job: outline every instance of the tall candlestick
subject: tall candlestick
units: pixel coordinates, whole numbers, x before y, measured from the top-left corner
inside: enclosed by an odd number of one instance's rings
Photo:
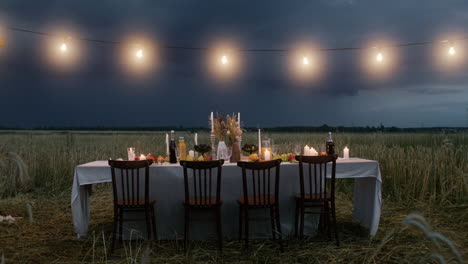
[[[238,121],[238,126],[240,129],[241,125],[240,112],[238,112],[238,119],[237,117]]]
[[[198,135],[199,134],[195,133],[195,139],[194,137],[195,145],[198,145]]]
[[[210,116],[211,124],[211,132],[214,132],[214,119],[213,112],[211,112],[211,118]]]
[[[343,155],[344,153],[343,158],[345,159],[349,159],[349,150],[346,146],[343,151]]]
[[[258,144],[259,158],[261,157],[261,131],[262,130],[258,129]]]
[[[169,156],[169,136],[166,132],[166,155]]]

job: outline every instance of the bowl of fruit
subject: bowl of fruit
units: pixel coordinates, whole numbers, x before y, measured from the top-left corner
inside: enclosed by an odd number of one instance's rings
[[[256,145],[252,144],[245,144],[242,148],[242,150],[246,152],[250,155],[253,153],[258,151],[258,147]]]

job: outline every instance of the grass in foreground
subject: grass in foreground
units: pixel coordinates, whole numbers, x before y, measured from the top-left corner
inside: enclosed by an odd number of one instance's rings
[[[452,240],[465,259],[468,247],[468,205],[462,205],[435,209],[424,206],[411,208],[403,207],[395,203],[385,202],[383,209],[379,231],[376,237],[369,239],[366,229],[351,221],[352,201],[342,196],[338,203],[338,226],[342,243],[338,248],[324,236],[311,238],[301,241],[292,238],[286,242],[286,251],[282,254],[277,253],[277,243],[267,240],[255,241],[248,251],[244,250],[241,242],[234,240],[226,241],[223,255],[218,254],[215,241],[199,242],[192,242],[192,249],[188,255],[184,254],[182,244],[175,241],[127,242],[122,245],[112,254],[108,254],[112,224],[112,208],[111,191],[107,185],[101,185],[92,196],[92,214],[89,237],[78,240],[73,230],[68,195],[62,195],[52,198],[39,198],[31,200],[28,196],[0,200],[0,214],[13,213],[22,218],[14,224],[0,226],[0,254],[5,253],[6,263],[139,263],[143,260],[147,263],[265,263],[435,263],[430,254],[438,252],[448,260],[455,261],[454,255],[447,250],[438,250],[419,230],[400,224],[407,214],[414,212],[424,215],[434,229]],[[31,224],[28,218],[27,207],[28,202],[33,206],[34,218]]]

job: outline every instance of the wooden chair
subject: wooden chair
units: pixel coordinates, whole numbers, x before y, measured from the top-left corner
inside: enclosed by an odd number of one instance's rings
[[[217,160],[213,161],[180,161],[181,166],[183,166],[184,175],[185,197],[184,203],[185,213],[184,250],[187,251],[187,246],[189,238],[190,221],[203,220],[207,219],[197,219],[192,217],[192,211],[197,210],[203,210],[214,211],[216,218],[216,226],[219,250],[222,251],[222,237],[221,214],[221,207],[222,203],[221,196],[221,184],[222,166],[225,160]],[[217,171],[215,175],[212,174],[215,169]]]
[[[151,236],[151,229],[155,240],[157,237],[157,233],[154,208],[156,201],[149,198],[149,167],[153,160],[133,161],[125,161],[109,160],[109,164],[111,168],[114,206],[114,214],[113,237],[111,251],[113,251],[117,234],[117,225],[119,225],[119,241],[122,241],[123,233],[123,221],[135,221],[135,219],[124,219],[123,216],[124,211],[144,211],[146,224],[147,234],[148,240]],[[143,170],[142,174],[139,172]]]
[[[271,221],[272,236],[275,241],[278,234],[278,240],[280,247],[280,251],[283,252],[282,236],[280,220],[279,203],[279,189],[280,167],[281,160],[277,160],[257,162],[238,162],[238,166],[242,168],[243,196],[239,196],[237,200],[239,207],[239,239],[242,239],[242,234],[244,223],[245,225],[244,233],[245,245],[247,249],[249,240],[249,221]],[[256,209],[270,209],[270,216],[265,218],[249,218],[249,210],[253,210]]]
[[[336,163],[337,155],[330,155],[326,156],[295,156],[299,163],[300,193],[295,196],[296,203],[295,216],[295,235],[297,236],[299,230],[301,238],[304,236],[304,218],[305,214],[320,214],[320,227],[326,226],[329,238],[331,238],[330,224],[330,216],[332,221],[332,225],[334,230],[337,246],[339,246],[339,241],[336,226],[335,193],[335,185]],[[330,179],[327,179],[327,164],[331,162],[331,175]],[[319,208],[321,211],[306,211],[306,208]]]

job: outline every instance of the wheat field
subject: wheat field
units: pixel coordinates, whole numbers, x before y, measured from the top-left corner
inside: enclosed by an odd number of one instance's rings
[[[400,225],[406,215],[412,212],[421,212],[440,229],[448,233],[462,253],[466,253],[467,244],[462,237],[467,237],[468,207],[468,133],[333,133],[335,144],[339,153],[347,145],[350,149],[350,156],[375,160],[379,161],[383,180],[382,194],[384,205],[380,229],[376,238],[370,239],[350,223],[350,210],[344,211],[338,216],[343,224],[344,242],[338,253],[333,253],[333,245],[312,240],[313,249],[306,247],[300,242],[291,242],[287,256],[279,256],[262,242],[257,244],[258,252],[245,255],[237,252],[225,252],[222,262],[245,263],[271,262],[282,263],[338,263],[342,262],[399,263],[431,262],[430,253],[435,250],[420,232],[401,232],[407,228]],[[93,216],[90,227],[95,235],[85,240],[74,239],[69,206],[69,199],[75,166],[87,162],[112,158],[126,158],[126,147],[135,147],[138,153],[163,155],[165,151],[165,132],[151,132],[19,131],[0,131],[0,215],[15,214],[21,219],[14,225],[0,225],[0,253],[13,263],[47,263],[53,261],[60,263],[88,262],[93,263],[138,263],[147,252],[142,249],[129,255],[128,247],[108,259],[105,253],[105,243],[108,239],[112,223],[112,213],[109,186],[96,187],[98,200],[93,201]],[[161,253],[157,256],[153,247],[150,255],[156,255],[159,263],[168,262],[176,263],[197,262],[220,262],[219,257],[209,245],[200,245],[189,257],[176,250],[180,247],[174,243],[155,245]],[[325,133],[270,133],[266,130],[262,136],[271,138],[274,144],[279,145],[279,152],[292,152],[295,144],[307,145],[317,148],[326,141]],[[50,244],[45,248],[32,247],[44,239],[35,233],[38,229],[53,228],[46,219],[38,219],[42,215],[51,215],[62,229],[56,230],[63,236],[55,242],[53,234],[45,234]],[[352,181],[340,181],[338,188],[343,207],[349,207],[352,191]],[[245,132],[241,143],[257,144],[257,134],[254,132]],[[188,149],[193,149],[193,133],[177,131],[177,136],[184,136]],[[199,143],[209,143],[209,133],[198,132]],[[354,231],[346,231],[349,224]],[[456,259],[445,255],[448,261]],[[50,256],[45,252],[57,252]],[[60,254],[58,250],[69,253]],[[66,243],[58,243],[64,239]]]

